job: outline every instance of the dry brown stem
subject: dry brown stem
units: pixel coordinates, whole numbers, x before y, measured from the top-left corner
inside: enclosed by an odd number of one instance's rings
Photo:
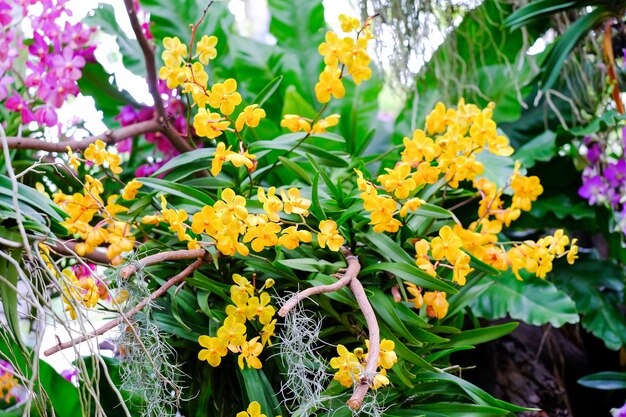
[[[364,398],[368,390],[373,384],[373,379],[377,372],[380,348],[380,335],[379,328],[375,314],[362,285],[358,279],[357,276],[361,269],[358,259],[347,247],[342,247],[341,250],[346,260],[348,266],[344,273],[335,275],[341,279],[332,284],[312,287],[297,293],[288,300],[281,308],[278,313],[279,316],[284,317],[303,299],[313,295],[335,291],[347,286],[351,289],[365,318],[369,333],[369,346],[368,359],[362,376],[355,386],[352,396],[346,403],[352,410],[358,410],[361,406]]]
[[[119,274],[123,279],[127,279],[139,269],[151,265],[171,260],[183,260],[199,258],[209,254],[203,249],[196,249],[192,250],[181,250],[161,252],[153,255],[148,256],[140,260],[125,266],[121,269]]]
[[[168,280],[160,287],[126,313],[123,313],[117,318],[108,322],[104,325],[92,332],[66,342],[60,343],[44,352],[44,356],[48,356],[86,341],[103,334],[108,331],[114,328],[124,321],[138,313],[149,303],[155,299],[160,297],[166,293],[168,289],[176,285],[190,275],[201,266],[210,260],[204,254],[178,274]]]
[[[67,146],[73,151],[83,151],[91,144],[99,140],[109,144],[114,144],[123,140],[150,132],[160,131],[161,126],[156,119],[141,122],[114,130],[109,130],[99,135],[92,136],[79,141],[48,142],[35,138],[11,137],[6,137],[9,149],[18,149],[39,150],[49,152],[55,152],[59,153],[66,152]]]

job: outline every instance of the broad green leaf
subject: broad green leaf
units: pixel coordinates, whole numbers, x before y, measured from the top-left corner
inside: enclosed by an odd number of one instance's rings
[[[507,157],[495,155],[487,151],[484,151],[477,155],[476,160],[482,163],[484,167],[484,172],[477,177],[482,179],[483,177],[496,184],[500,189],[505,187],[509,178],[513,174],[515,162],[512,157]],[[525,169],[520,170],[521,175],[525,175]]]
[[[286,59],[290,59],[299,70],[300,76],[300,82],[297,86],[310,102],[314,85],[319,75],[322,57],[316,53],[318,45],[324,41],[324,8],[321,0],[269,0],[268,5],[271,16],[269,31],[276,37],[277,44],[285,50]],[[296,113],[307,117],[311,117],[304,114]]]
[[[403,280],[411,282],[419,286],[432,290],[438,290],[453,294],[458,292],[454,287],[443,281],[427,274],[412,264],[400,263],[394,263],[386,262],[384,263],[380,263],[369,266],[361,271],[361,274],[365,275],[369,273],[373,273],[379,271],[385,271],[397,276],[398,277]]]
[[[437,402],[430,404],[420,404],[411,409],[397,410],[390,411],[384,414],[390,417],[412,417],[422,415],[426,417],[496,417],[505,416],[510,413],[506,410],[489,406],[463,403],[447,402]]]
[[[611,260],[585,259],[579,259],[574,265],[555,269],[553,273],[553,280],[557,287],[566,292],[575,301],[577,310],[582,316],[582,326],[602,340],[609,349],[617,350],[626,344],[626,319],[617,306],[623,300],[624,288],[624,270]]]
[[[580,378],[577,382],[582,385],[591,388],[606,390],[613,390],[626,389],[626,372],[599,372]]]
[[[577,323],[579,319],[574,301],[565,293],[556,288],[551,282],[533,277],[529,277],[523,281],[517,280],[512,273],[505,273],[496,278],[488,277],[487,280],[492,280],[493,284],[475,299],[472,308],[477,315],[490,319],[500,319],[509,316],[513,319],[523,321],[529,324],[539,326],[549,323],[556,328],[568,323]]]
[[[602,7],[596,7],[590,12],[580,17],[564,32],[558,37],[548,55],[542,65],[543,74],[542,79],[543,83],[542,87],[543,91],[549,90],[556,82],[561,75],[561,71],[569,55],[574,48],[581,40],[585,36],[595,27],[608,18],[612,17],[612,13],[608,8]]]
[[[376,306],[376,314],[392,328],[400,336],[404,337],[409,342],[414,344],[421,345],[425,341],[419,340],[415,337],[414,330],[409,331],[405,324],[396,312],[396,306],[387,295],[377,288],[370,288],[366,289],[373,294],[371,297],[371,303]]]
[[[18,198],[20,202],[27,204],[50,217],[53,220],[59,222],[63,222],[67,214],[62,210],[51,200],[47,198],[34,189],[20,183],[18,185]],[[0,175],[0,195],[4,195],[8,197],[12,197],[13,193],[10,179],[4,175]]]
[[[546,162],[553,158],[556,154],[556,133],[549,130],[546,130],[536,137],[526,143],[514,153],[514,157],[522,163],[522,166],[528,169],[532,167],[537,161]]]
[[[282,75],[275,78],[268,84],[258,94],[253,101],[253,104],[257,104],[261,108],[266,101],[273,95],[280,86],[283,79]]]

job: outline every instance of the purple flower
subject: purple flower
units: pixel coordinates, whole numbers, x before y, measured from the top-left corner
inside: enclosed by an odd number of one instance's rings
[[[62,54],[51,56],[49,65],[55,69],[57,76],[62,77],[67,77],[72,80],[78,80],[82,75],[81,69],[85,66],[86,62],[82,56],[75,54],[73,49],[69,47],[65,47]]]
[[[15,92],[12,96],[8,98],[5,104],[6,108],[15,112],[20,112],[22,121],[25,125],[35,120],[34,115],[29,108],[27,103]]]
[[[81,278],[86,276],[90,276],[94,273],[96,269],[96,265],[91,263],[87,264],[76,264],[72,266],[72,270],[75,274],[77,278]]]
[[[28,50],[30,54],[34,55],[42,59],[48,54],[49,50],[48,44],[45,41],[43,36],[36,31],[33,36],[33,43],[29,46]]]
[[[122,126],[128,126],[133,124],[137,122],[137,116],[138,114],[135,109],[132,105],[125,105],[117,116],[114,117],[114,120],[118,120]]]
[[[583,184],[578,191],[578,194],[582,197],[588,200],[589,204],[592,205],[596,204],[599,201],[604,201],[606,195],[608,191],[608,187],[603,178],[598,175],[590,178],[583,177]]]
[[[601,146],[597,143],[592,143],[594,144],[589,145],[586,156],[588,160],[591,164],[596,164],[600,159],[602,152]]]
[[[626,404],[625,404],[620,408],[618,409],[614,408],[610,410],[612,415],[612,417],[626,417]]]
[[[604,171],[604,176],[612,187],[618,187],[623,183],[626,176],[626,160],[621,159],[615,164],[609,164],[607,168]]]
[[[6,99],[8,96],[8,88],[7,86],[11,84],[14,80],[12,77],[8,76],[3,76],[0,80],[0,101]]]
[[[34,116],[36,121],[41,125],[43,125],[51,127],[55,126],[58,121],[57,113],[54,109],[49,106],[45,106],[40,108],[36,111]]]
[[[75,369],[70,369],[64,370],[61,372],[61,376],[71,383],[74,383],[78,376],[78,370],[74,368]]]
[[[149,163],[142,165],[136,170],[135,175],[137,177],[148,177],[152,175],[153,174],[164,165],[166,161],[161,161],[151,164]]]

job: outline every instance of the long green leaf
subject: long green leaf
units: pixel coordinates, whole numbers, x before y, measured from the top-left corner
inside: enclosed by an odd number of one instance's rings
[[[399,277],[400,279],[411,282],[419,286],[432,290],[438,290],[453,294],[458,292],[454,287],[439,279],[432,277],[413,265],[402,263],[394,263],[386,262],[384,263],[374,264],[362,270],[360,274],[367,275],[365,274],[381,271],[385,271],[393,274]]]

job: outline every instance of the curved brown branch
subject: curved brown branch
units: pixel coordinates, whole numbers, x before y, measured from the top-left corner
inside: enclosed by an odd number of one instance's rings
[[[344,273],[337,275],[341,277],[337,282],[332,284],[312,287],[297,293],[288,300],[281,308],[278,313],[281,317],[285,317],[301,300],[312,295],[336,291],[348,285],[353,293],[362,312],[365,318],[369,334],[369,346],[368,357],[363,375],[357,383],[351,397],[346,403],[352,410],[358,410],[361,406],[366,393],[373,384],[373,380],[377,372],[380,350],[380,333],[376,316],[363,287],[357,276],[361,269],[361,266],[356,256],[346,247],[342,247],[341,250],[347,262],[348,266]]]
[[[61,255],[80,256],[76,254],[76,247],[79,242],[72,242],[68,241],[62,242],[60,241],[53,244],[45,243],[45,245],[55,252]],[[107,258],[105,253],[97,251],[79,257],[101,264],[110,264],[110,260]]]
[[[346,259],[348,266],[344,273],[336,275],[341,277],[338,281],[332,284],[316,286],[308,288],[295,294],[286,302],[284,304],[278,312],[279,316],[284,317],[302,300],[316,294],[327,293],[336,291],[348,285],[352,279],[356,277],[361,268],[357,258],[348,251],[349,255],[346,255]]]
[[[204,256],[195,261],[178,274],[168,280],[160,287],[127,312],[122,314],[117,318],[108,322],[104,325],[92,332],[66,342],[61,343],[51,348],[44,351],[44,356],[48,356],[86,341],[103,334],[108,331],[114,328],[124,321],[138,313],[149,303],[155,299],[160,297],[166,293],[168,289],[179,283],[208,261]]]
[[[164,107],[163,101],[158,89],[158,82],[155,59],[154,46],[149,42],[144,33],[132,0],[124,0],[125,7],[130,20],[131,26],[143,53],[145,61],[146,73],[146,79],[150,93],[154,101],[154,106],[157,113],[157,119],[161,125],[161,131],[178,151],[182,153],[193,150],[190,144],[170,127]]]
[[[6,137],[10,149],[18,149],[39,150],[49,152],[57,152],[59,153],[66,152],[67,146],[73,151],[81,151],[86,149],[90,144],[95,143],[98,139],[108,144],[113,144],[129,138],[151,132],[160,131],[161,127],[160,123],[154,119],[123,127],[115,130],[109,130],[99,135],[92,136],[79,141],[50,142],[46,142],[40,139],[34,138]]]
[[[346,404],[353,410],[359,409],[368,390],[373,383],[373,378],[377,373],[377,369],[380,352],[380,331],[374,311],[368,299],[364,289],[359,280],[355,278],[350,283],[350,287],[365,318],[369,334],[369,349],[367,362],[361,378],[355,387],[352,395]]]
[[[153,255],[148,256],[136,262],[130,263],[122,268],[119,273],[122,279],[127,279],[139,269],[151,265],[170,260],[183,260],[199,258],[209,254],[203,249],[196,249],[192,250],[182,250],[161,252]]]

